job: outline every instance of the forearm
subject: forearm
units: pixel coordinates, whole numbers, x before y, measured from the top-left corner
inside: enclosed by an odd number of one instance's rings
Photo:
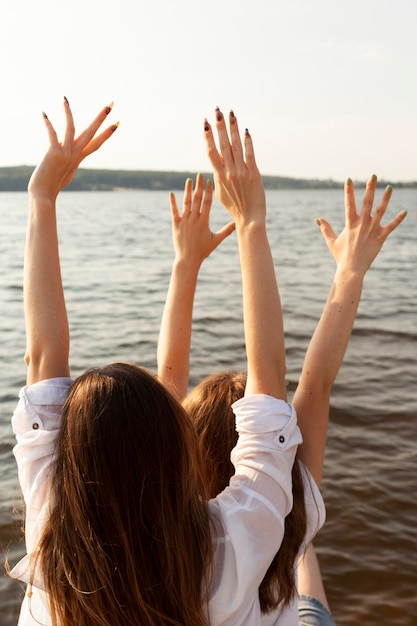
[[[349,270],[337,269],[322,315],[308,347],[299,383],[293,401],[297,412],[299,425],[303,436],[303,443],[299,450],[299,456],[310,470],[319,485],[321,480],[327,435],[330,397],[330,392],[340,368],[348,345],[361,296],[363,281],[363,276]]]
[[[188,392],[189,367],[192,325],[192,317],[195,292],[197,281],[199,266],[188,264],[185,259],[174,261],[166,302],[162,318],[157,351],[158,375],[161,380],[181,401]]]
[[[248,378],[246,390],[246,394],[255,393],[264,393],[286,400],[285,365],[285,352],[281,305],[273,261],[264,224],[253,223],[249,225],[237,226],[237,231],[242,275],[244,322],[245,337],[248,367]]]
[[[69,375],[68,357],[69,353],[69,331],[60,270],[55,208],[55,204],[52,200],[41,199],[29,193],[29,213],[26,242],[24,273],[24,302],[27,344],[25,360],[28,366],[27,378],[28,384],[52,377]]]
[[[322,315],[310,342],[306,355],[300,379],[300,386],[313,390],[317,388],[323,391],[330,391],[342,363],[346,349],[348,345],[359,304],[363,285],[363,276],[349,270],[337,269]]]

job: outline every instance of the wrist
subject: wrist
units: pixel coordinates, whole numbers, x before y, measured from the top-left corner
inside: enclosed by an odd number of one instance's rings
[[[266,221],[265,217],[260,218],[256,219],[247,219],[242,217],[236,219],[235,223],[236,227],[236,232],[238,237],[255,236],[266,235]]]
[[[344,283],[349,282],[353,282],[362,284],[367,271],[360,268],[352,267],[348,267],[338,266],[335,273],[335,278],[343,282]]]
[[[202,260],[192,259],[192,260],[184,256],[176,255],[173,264],[173,272],[182,275],[183,279],[188,278],[197,278],[199,270],[202,264]]]
[[[38,209],[55,209],[56,201],[56,195],[52,194],[48,194],[44,192],[29,191],[28,194],[29,200],[29,204],[31,207],[34,206]]]

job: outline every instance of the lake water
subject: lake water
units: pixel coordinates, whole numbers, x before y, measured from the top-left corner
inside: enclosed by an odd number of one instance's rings
[[[323,490],[329,519],[316,542],[331,607],[338,625],[409,626],[417,624],[417,219],[417,190],[394,190],[389,216],[407,208],[409,217],[389,239],[366,278],[363,296],[351,342],[333,391]],[[167,192],[134,191],[114,193],[65,193],[60,196],[58,215],[62,267],[71,331],[71,368],[74,376],[90,366],[117,360],[134,360],[155,370],[157,337],[173,256]],[[268,191],[269,232],[280,285],[285,324],[289,389],[294,392],[306,348],[326,298],[335,266],[313,218],[323,216],[339,231],[344,223],[342,190]],[[23,193],[1,193],[0,200],[0,547],[13,564],[24,551],[19,532],[21,522],[12,509],[22,506],[14,459],[10,418],[25,379],[22,292],[22,268],[28,197]],[[217,369],[245,367],[240,280],[236,241],[234,233],[205,263],[201,271],[195,307],[191,364],[192,384]],[[0,579],[0,621],[3,626],[16,624],[22,592],[20,585],[3,575]],[[229,221],[223,209],[215,203],[211,214],[214,228]]]

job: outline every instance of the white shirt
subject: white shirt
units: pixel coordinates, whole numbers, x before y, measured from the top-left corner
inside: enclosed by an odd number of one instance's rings
[[[292,508],[292,479],[291,472],[298,444],[302,441],[294,409],[290,404],[267,395],[253,395],[241,399],[233,406],[239,438],[231,457],[236,471],[228,488],[208,504],[213,526],[213,540],[215,545],[214,570],[207,610],[212,626],[259,626],[263,623],[259,606],[258,587],[273,557],[282,542],[285,517]],[[21,389],[19,403],[11,421],[17,440],[14,452],[18,465],[19,478],[26,505],[26,549],[29,556],[38,542],[39,533],[48,519],[51,467],[54,456],[54,445],[60,426],[60,413],[72,380],[67,378],[55,378]],[[34,626],[39,621],[47,626],[51,624],[42,591],[42,581],[35,579],[33,587],[28,587],[31,597],[25,596],[18,626]],[[29,583],[28,555],[16,565],[12,574]]]

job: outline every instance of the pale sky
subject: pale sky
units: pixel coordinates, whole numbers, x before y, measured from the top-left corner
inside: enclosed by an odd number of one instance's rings
[[[204,2],[194,0],[3,0],[0,24],[1,73],[2,77],[0,166],[36,164],[45,149],[46,141],[41,112],[45,111],[59,131],[63,125],[62,96],[69,98],[78,130],[82,129],[103,106],[114,100],[111,122],[120,120],[120,127],[106,146],[83,163],[88,168],[210,171],[203,140],[203,117],[213,121],[216,104],[226,113],[233,107],[242,129],[248,127],[253,137],[258,164],[263,174],[307,178],[363,180],[373,173],[391,182],[417,179],[417,0],[211,0]]]

